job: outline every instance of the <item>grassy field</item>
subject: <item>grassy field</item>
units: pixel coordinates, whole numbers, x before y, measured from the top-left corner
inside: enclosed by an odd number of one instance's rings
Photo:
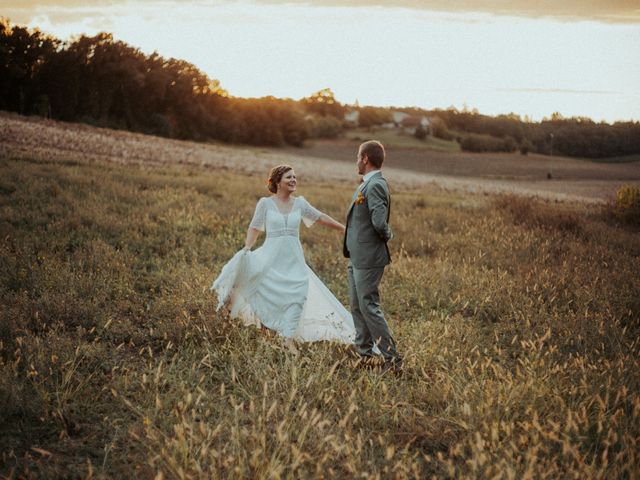
[[[403,132],[399,129],[389,129],[380,128],[358,129],[348,130],[344,136],[348,139],[354,141],[356,147],[363,141],[373,138],[379,139],[387,148],[413,148],[421,150],[428,150],[444,152],[461,152],[459,144],[454,141],[449,141],[429,136],[424,140],[420,140],[416,138],[411,134]]]
[[[406,375],[397,377],[354,368],[350,349],[332,344],[303,344],[299,356],[289,352],[278,338],[247,327],[215,311],[216,299],[207,289],[222,266],[240,246],[257,198],[266,194],[262,178],[195,166],[135,165],[65,160],[63,151],[55,160],[0,157],[0,474],[12,478],[356,478],[639,478],[640,359],[640,234],[614,222],[605,208],[536,203],[517,198],[394,190],[392,262],[382,284],[383,305],[406,362]],[[343,303],[347,301],[345,261],[341,256],[341,239],[332,231],[315,226],[301,235],[309,264]],[[353,186],[332,182],[300,185],[299,193],[331,215],[342,219]]]

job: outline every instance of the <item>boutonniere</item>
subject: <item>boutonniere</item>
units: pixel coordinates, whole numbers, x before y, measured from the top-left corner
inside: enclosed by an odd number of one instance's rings
[[[365,202],[365,198],[362,192],[363,191],[359,191],[357,197],[354,202],[355,205],[360,205],[364,203]]]

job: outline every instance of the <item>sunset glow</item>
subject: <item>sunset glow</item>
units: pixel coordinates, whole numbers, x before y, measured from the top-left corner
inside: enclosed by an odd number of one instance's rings
[[[341,102],[373,105],[416,106],[426,108],[473,108],[490,115],[512,112],[538,120],[556,111],[566,116],[587,116],[597,120],[613,121],[640,118],[640,17],[612,9],[609,22],[602,12],[592,18],[574,18],[566,15],[546,16],[502,8],[496,15],[488,9],[445,11],[441,9],[414,8],[411,1],[368,7],[350,1],[350,6],[337,6],[338,2],[312,2],[304,3],[207,1],[189,2],[161,1],[130,1],[103,6],[100,2],[48,1],[11,2],[1,7],[0,14],[15,23],[36,27],[60,38],[106,31],[149,54],[155,50],[164,56],[184,59],[195,64],[233,95],[246,97],[273,96],[299,98],[325,87],[331,88]]]

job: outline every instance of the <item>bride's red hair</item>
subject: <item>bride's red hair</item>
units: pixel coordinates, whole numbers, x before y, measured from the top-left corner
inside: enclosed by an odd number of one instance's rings
[[[284,174],[289,171],[293,169],[293,167],[286,165],[278,165],[280,166],[273,167],[270,172],[267,181],[268,190],[272,193],[277,193],[277,185],[281,180]]]

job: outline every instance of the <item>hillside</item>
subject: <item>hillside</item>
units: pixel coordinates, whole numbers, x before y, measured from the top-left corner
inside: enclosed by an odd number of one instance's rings
[[[475,178],[442,177],[389,167],[394,187],[392,258],[381,287],[382,303],[406,363],[403,377],[357,368],[350,348],[324,343],[301,345],[297,355],[286,349],[279,338],[241,324],[215,309],[217,299],[207,288],[242,242],[257,199],[267,194],[263,181],[268,166],[285,161],[294,163],[300,174],[299,194],[333,217],[342,219],[354,185],[353,164],[287,152],[179,142],[121,132],[2,115],[0,126],[0,430],[0,476],[11,478],[469,478],[637,478],[640,429],[640,238],[636,229],[618,224],[609,208],[584,202],[552,202],[488,192],[502,183]],[[341,255],[341,238],[333,231],[315,226],[300,235],[309,265],[344,304],[347,300],[346,261]]]
[[[311,141],[306,148],[279,149],[259,147],[244,147],[175,140],[140,134],[92,127],[87,125],[53,121],[0,112],[0,149],[6,155],[17,158],[60,158],[114,162],[122,164],[155,165],[182,165],[218,169],[228,169],[252,175],[264,176],[270,167],[282,163],[290,163],[305,178],[316,181],[339,181],[349,185],[357,180],[353,164],[359,142],[354,140]],[[429,151],[392,146],[388,148],[388,159],[385,170],[395,189],[407,189],[448,190],[477,193],[508,193],[548,199],[600,203],[610,200],[619,186],[626,183],[640,183],[640,162],[605,164],[562,157],[549,158],[537,155],[495,154],[477,154]],[[545,179],[549,169],[553,175],[553,181]]]

